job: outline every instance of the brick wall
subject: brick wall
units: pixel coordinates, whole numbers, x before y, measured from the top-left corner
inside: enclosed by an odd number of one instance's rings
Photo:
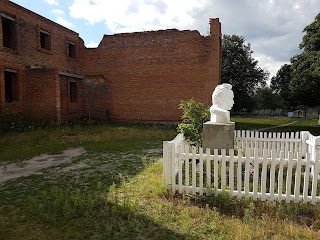
[[[109,119],[110,117],[109,111],[110,107],[110,93],[108,84],[106,78],[102,75],[90,75],[81,81],[81,93],[82,115],[87,118],[96,118]]]
[[[56,105],[56,101],[48,102],[50,110],[44,111],[43,107],[32,109],[34,105],[30,99],[25,103],[23,96],[32,95],[36,93],[24,91],[32,91],[34,86],[28,86],[28,84],[36,84],[34,88],[38,90],[39,85],[34,80],[34,76],[30,73],[38,71],[31,71],[24,75],[24,71],[31,68],[42,68],[44,74],[41,79],[51,86],[53,83],[46,79],[47,73],[45,69],[57,69],[55,78],[51,77],[49,79],[56,79],[58,72],[64,72],[77,73],[80,71],[79,60],[79,53],[78,48],[84,47],[83,40],[79,38],[78,33],[72,31],[24,8],[7,0],[0,0],[0,82],[0,97],[1,101],[0,106],[0,112],[7,114],[22,112],[26,112],[26,115],[36,117],[36,116],[56,119],[56,113],[54,115],[50,105]],[[3,76],[5,68],[17,71],[18,77],[20,96],[18,100],[7,103],[3,100],[5,92],[3,84]],[[14,37],[15,43],[13,48],[3,47],[2,19],[9,19],[14,22]],[[40,31],[48,32],[50,40],[50,50],[41,48],[40,39]],[[68,49],[69,43],[74,43],[76,47],[75,58],[70,58]],[[48,113],[48,116],[44,116],[44,112]],[[37,78],[41,78],[40,74]],[[42,72],[39,69],[39,74]]]
[[[57,101],[60,97],[60,92],[56,90],[60,88],[60,82],[57,69],[31,69],[24,71],[25,78],[24,91],[23,111],[25,115],[29,118],[34,119],[51,119],[55,121],[59,120],[58,119],[57,110],[57,104],[59,107],[59,101]]]
[[[211,105],[211,95],[215,87],[220,81],[220,43],[221,37],[220,24],[217,19],[211,19],[211,36],[203,37],[196,31],[187,31],[169,30],[111,35],[105,35],[98,47],[94,49],[83,49],[80,56],[83,73],[92,74],[101,74],[105,76],[109,84],[110,102],[110,114],[112,120],[131,121],[166,121],[179,120],[181,113],[178,109],[178,104],[183,100],[194,98],[202,102],[208,106]]]
[[[83,41],[76,33],[24,8],[7,0],[0,0],[0,33],[2,32],[2,18],[10,19],[14,22],[15,36],[13,49],[1,45],[4,37],[0,34],[0,112],[5,113],[23,112],[34,118],[51,118],[58,121],[68,120],[82,116],[109,118],[115,121],[172,121],[179,120],[181,112],[177,109],[182,100],[187,100],[194,98],[209,106],[211,105],[211,95],[216,85],[220,83],[221,47],[221,26],[218,19],[210,19],[210,36],[202,36],[196,31],[179,31],[174,29],[168,30],[108,35],[104,36],[98,48],[90,49],[85,48]],[[4,101],[4,69],[16,71],[18,80],[19,98],[9,103]],[[76,101],[71,101],[70,92],[70,82],[77,82],[71,86],[78,89]],[[40,38],[44,35],[50,38],[49,49],[42,48]],[[68,56],[70,43],[75,46],[74,57]],[[84,78],[73,78],[67,75],[84,75]]]

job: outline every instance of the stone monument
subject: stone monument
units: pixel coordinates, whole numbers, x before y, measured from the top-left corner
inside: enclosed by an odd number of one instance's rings
[[[203,149],[209,148],[213,153],[213,149],[226,149],[227,151],[234,148],[234,137],[235,123],[230,121],[230,111],[234,103],[234,96],[231,84],[224,83],[217,86],[214,91],[212,95],[212,105],[210,108],[211,117],[209,122],[204,123],[202,137],[203,135]]]

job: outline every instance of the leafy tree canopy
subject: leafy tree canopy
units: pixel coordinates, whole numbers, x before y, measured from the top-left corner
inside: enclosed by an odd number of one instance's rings
[[[301,43],[300,47],[303,51],[302,53],[295,56],[291,59],[292,67],[292,80],[290,84],[290,88],[294,97],[298,103],[303,105],[312,106],[320,105],[320,12],[316,17],[314,21],[310,25],[306,26],[304,30],[305,34]]]
[[[244,37],[236,35],[223,35],[222,44],[222,68],[221,77],[222,83],[228,83],[232,84],[233,88],[235,104],[233,107],[233,110],[237,111],[245,109],[248,110],[252,109],[254,105],[252,99],[252,97],[258,88],[265,86],[268,75],[269,74],[258,66],[258,61],[252,57],[253,50],[252,52],[250,43],[246,44]]]
[[[299,47],[305,51],[306,52],[310,52],[315,51],[319,52],[320,50],[320,12],[315,18],[314,22],[310,23],[312,24],[306,26],[303,31],[305,34],[301,43]]]
[[[285,101],[287,106],[290,105],[291,101],[291,94],[290,87],[290,83],[292,79],[291,75],[292,71],[291,68],[291,64],[284,64],[278,71],[276,75],[277,76],[272,77],[270,87],[273,92],[280,95]]]
[[[271,88],[267,87],[264,88],[261,89],[260,88],[254,96],[254,99],[256,104],[256,108],[259,109],[275,109],[280,108],[280,109],[285,107],[284,100],[279,94],[274,92]]]

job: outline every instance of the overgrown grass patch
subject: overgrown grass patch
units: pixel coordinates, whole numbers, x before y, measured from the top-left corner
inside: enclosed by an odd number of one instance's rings
[[[63,126],[58,126],[48,129],[39,129],[32,131],[20,133],[9,133],[0,137],[0,162],[15,162],[25,160],[42,153],[57,154],[68,148],[75,147],[83,147],[88,151],[94,152],[113,151],[140,150],[143,148],[161,144],[162,140],[173,138],[176,134],[174,130],[170,129],[165,129],[158,127],[141,127],[140,125],[116,124],[105,123],[103,124],[83,126],[79,125]]]
[[[173,195],[164,188],[162,180],[162,161],[154,156],[145,156],[145,162],[140,164],[143,168],[137,169],[138,174],[126,176],[124,172],[121,176],[113,179],[116,183],[103,182],[103,174],[98,174],[92,181],[91,187],[82,187],[69,180],[60,177],[64,175],[50,176],[49,172],[41,176],[25,178],[23,182],[25,187],[14,193],[10,191],[4,193],[3,186],[0,190],[2,196],[17,195],[16,199],[1,199],[0,216],[0,235],[6,239],[136,239],[280,239],[313,239],[320,238],[318,230],[319,210],[317,206],[284,204],[265,202],[254,202],[248,199],[230,198],[226,193],[218,196],[211,195],[205,198],[196,198],[184,195]],[[11,189],[15,186],[21,186],[19,180],[6,185]],[[121,165],[125,163],[119,159],[118,166],[111,170],[121,172]],[[83,183],[88,180],[83,173]],[[54,181],[42,182],[46,178]]]
[[[172,139],[176,133],[170,129],[159,127],[147,127],[140,125],[112,124],[98,124],[83,126],[76,125],[36,130],[21,134],[13,133],[3,135],[0,141],[0,158],[3,162],[3,150],[8,156],[20,146],[22,151],[11,159],[12,162],[19,162],[28,157],[51,151],[58,152],[70,147],[84,147],[87,152],[69,162],[43,170],[39,173],[27,177],[23,177],[0,184],[0,239],[117,239],[320,239],[320,214],[319,205],[291,204],[254,201],[247,199],[231,198],[225,193],[218,196],[212,195],[203,198],[184,195],[172,194],[164,188],[162,177],[162,141]]]

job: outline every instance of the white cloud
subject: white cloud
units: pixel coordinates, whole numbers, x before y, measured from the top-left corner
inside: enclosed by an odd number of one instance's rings
[[[57,23],[58,23],[66,27],[73,27],[74,25],[70,22],[69,22],[63,18],[62,17],[58,17],[57,19]]]
[[[184,29],[193,24],[194,19],[190,16],[190,12],[195,8],[200,6],[205,0],[136,0],[109,1],[97,0],[74,0],[72,5],[69,8],[71,16],[75,18],[83,18],[89,23],[93,24],[99,22],[105,22],[110,31],[115,33],[124,32],[129,30],[134,31],[153,30],[169,28],[180,28]]]
[[[88,48],[94,48],[98,47],[99,44],[95,42],[91,42],[87,44],[84,45]]]
[[[270,81],[271,77],[276,75],[277,71],[279,70],[282,65],[287,64],[290,62],[288,61],[279,61],[275,60],[270,56],[265,55],[257,53],[254,53],[253,56],[257,61],[258,59],[258,65],[269,72],[270,74],[268,83],[270,83]]]
[[[222,32],[225,34],[235,34],[244,36],[247,41],[251,43],[252,50],[257,54],[253,55],[259,57],[259,65],[263,68],[268,69],[272,77],[281,65],[290,61],[291,57],[300,52],[298,47],[303,35],[302,31],[306,25],[310,24],[318,13],[320,8],[320,1],[314,0],[262,0],[258,1],[246,0],[239,1],[237,0],[120,0],[72,0],[72,4],[69,7],[71,17],[79,19],[84,19],[87,23],[92,24],[103,22],[112,33],[154,30],[170,28],[187,29],[197,29],[205,36],[208,32],[208,18],[220,18],[222,25]]]
[[[63,10],[59,9],[53,9],[51,12],[55,14],[62,15],[64,15],[65,14]]]
[[[46,0],[44,1],[51,5],[59,5],[58,0]]]

